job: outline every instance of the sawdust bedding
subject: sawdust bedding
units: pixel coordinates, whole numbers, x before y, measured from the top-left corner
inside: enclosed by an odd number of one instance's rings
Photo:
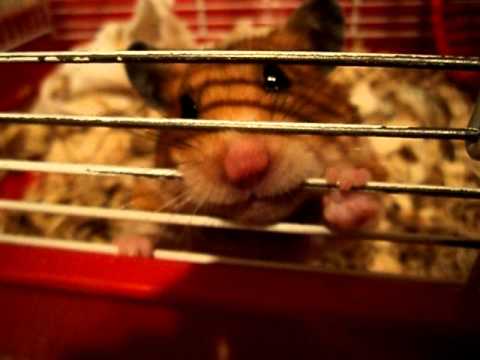
[[[461,127],[468,121],[473,105],[469,98],[449,82],[441,72],[390,69],[338,68],[332,75],[335,80],[350,85],[352,102],[356,104],[367,123],[420,126]],[[148,167],[153,166],[153,138],[141,131],[103,128],[84,129],[69,127],[17,126],[3,126],[0,141],[0,150],[3,157],[61,162],[85,163]],[[34,113],[53,113],[81,115],[162,117],[162,113],[145,106],[129,85],[122,65],[100,65],[63,65],[51,74],[42,85],[38,98],[30,110]],[[414,245],[402,245],[380,242],[357,242],[326,254],[319,261],[321,265],[337,269],[361,269],[420,276],[461,279],[467,275],[476,254],[474,250]],[[462,142],[373,138],[372,142],[388,172],[388,180],[393,182],[477,187],[479,183],[475,167],[466,154]],[[396,195],[385,196],[386,211],[379,226],[384,232],[390,230],[473,236],[478,234],[480,204],[476,201]],[[134,39],[146,40],[160,47],[194,47],[190,32],[170,12],[170,1],[139,1],[134,18],[129,23],[111,23],[106,25],[92,42],[80,48],[104,50],[123,49]],[[118,208],[128,208],[131,201],[129,193],[136,180],[132,177],[96,177],[50,174],[45,176],[27,191],[25,200],[42,202]],[[108,242],[119,229],[118,224],[101,220],[39,214],[8,215],[2,212],[2,226],[4,231],[86,241]],[[230,38],[237,37],[253,31],[247,24],[241,22]]]

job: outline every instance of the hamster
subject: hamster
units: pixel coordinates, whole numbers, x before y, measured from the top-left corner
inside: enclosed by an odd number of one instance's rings
[[[339,230],[350,230],[365,226],[376,218],[381,208],[380,202],[373,194],[348,191],[354,186],[364,185],[369,179],[381,180],[384,173],[365,138],[299,135],[255,134],[232,131],[202,132],[182,130],[158,131],[157,141],[156,166],[177,168],[183,175],[183,181],[152,181],[136,190],[140,199],[138,207],[143,209],[214,215],[245,224],[267,224],[295,219],[317,221]],[[148,104],[166,109],[170,117],[248,121],[266,121],[360,123],[361,119],[349,101],[348,90],[330,80],[330,73],[335,69],[329,66],[268,64],[154,64],[128,63],[125,68],[133,86]],[[285,25],[273,30],[266,36],[238,41],[224,46],[225,50],[263,50],[340,51],[343,44],[344,21],[341,10],[335,0],[311,0],[303,3],[290,17]],[[129,234],[114,239],[121,254],[151,256],[157,242],[172,235],[170,228],[164,226],[154,238]],[[309,177],[325,177],[329,182],[337,183],[340,189],[326,193],[304,191],[302,184]],[[134,43],[129,50],[144,50],[151,49],[146,43]],[[200,237],[201,229],[190,229],[190,235]]]

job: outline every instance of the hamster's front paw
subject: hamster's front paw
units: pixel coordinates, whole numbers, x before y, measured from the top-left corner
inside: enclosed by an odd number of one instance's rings
[[[337,184],[340,190],[334,190],[323,197],[324,213],[325,220],[334,228],[341,230],[352,230],[369,225],[376,220],[381,209],[381,204],[375,195],[364,193],[354,193],[349,191],[352,187],[365,185],[370,180],[370,174],[368,169],[347,167],[335,167],[327,169],[326,176],[327,182]]]
[[[118,247],[119,254],[121,255],[135,257],[153,257],[154,247],[154,242],[151,238],[144,236],[123,236],[117,238],[113,240],[113,244]]]
[[[323,197],[324,209],[324,216],[326,221],[333,227],[342,230],[352,230],[367,226],[377,219],[381,207],[379,201],[373,196],[369,194],[357,193],[344,193],[337,191],[335,191]]]

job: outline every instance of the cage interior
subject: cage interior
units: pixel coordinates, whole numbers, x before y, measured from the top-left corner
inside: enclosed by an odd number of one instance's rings
[[[378,52],[463,54],[468,55],[474,54],[475,31],[473,25],[477,20],[474,10],[477,5],[473,2],[458,4],[447,1],[370,1],[354,0],[340,2],[346,18],[346,50]],[[53,1],[5,2],[2,20],[4,25],[0,44],[4,49],[27,50],[63,50],[91,40],[102,26],[111,21],[127,21],[132,15],[135,1],[74,1],[52,0]],[[255,26],[273,26],[283,22],[302,1],[273,0],[233,2],[229,1],[190,1],[174,1],[173,10],[188,26],[198,44],[207,46],[229,34],[237,21],[245,19]],[[5,75],[2,88],[3,94],[0,107],[3,111],[18,110],[37,94],[38,83],[55,66],[42,64],[38,66],[27,64],[2,64]],[[13,174],[3,179],[2,194],[8,198],[19,198],[32,181],[32,174]],[[456,78],[471,83],[473,74],[469,72],[467,77],[464,73],[453,73]],[[453,14],[465,17],[466,22],[446,21]],[[457,38],[463,40],[459,44]]]
[[[95,254],[88,253],[91,247],[75,248],[76,253],[69,253],[69,243],[54,241],[36,249],[11,246],[3,247],[0,276],[3,282],[0,302],[4,321],[14,329],[1,328],[0,355],[11,353],[42,354],[48,358],[59,352],[90,355],[110,345],[120,357],[143,349],[144,353],[168,355],[167,349],[175,349],[170,356],[185,345],[171,339],[187,340],[202,358],[229,358],[222,349],[233,347],[240,354],[256,343],[241,336],[251,331],[267,353],[282,340],[291,345],[292,354],[314,351],[321,338],[335,356],[342,353],[346,338],[350,345],[380,358],[392,353],[390,347],[403,348],[400,340],[416,321],[432,329],[438,324],[465,324],[474,329],[478,314],[475,310],[478,291],[461,287],[468,280],[417,282],[410,278],[403,282],[392,278],[305,272],[303,268],[252,262],[217,263],[216,257],[195,255],[187,261],[169,253],[162,254],[160,263],[111,257],[111,248],[97,245]],[[340,2],[347,17],[347,50],[376,52],[475,55],[477,12],[478,2],[402,0],[350,0]],[[4,1],[0,5],[0,47],[4,50],[65,50],[93,38],[99,28],[108,21],[130,19],[135,0],[63,0],[33,1]],[[238,19],[244,17],[259,26],[280,23],[300,4],[301,0],[176,0],[174,6],[175,13],[187,22],[198,44],[207,45],[229,33]],[[49,64],[1,64],[0,111],[23,111],[37,95],[40,83],[56,66]],[[29,173],[12,173],[1,179],[0,194],[2,198],[19,199],[37,176]],[[385,343],[372,351],[353,333],[365,325],[376,340],[383,337]],[[129,335],[148,330],[169,339],[160,350],[140,336],[136,340]],[[171,310],[178,304],[186,308],[193,303],[203,305],[213,317]],[[463,85],[471,88],[476,79],[471,72],[450,74]],[[417,346],[424,349],[449,337],[439,330],[433,338]],[[325,326],[306,324],[319,318],[325,320],[329,316],[334,319]],[[338,315],[355,320],[346,327],[338,326]],[[151,299],[164,301],[169,306],[152,308]],[[122,301],[99,299],[98,294],[120,297]],[[225,310],[244,311],[232,317],[221,312]],[[397,324],[397,330],[388,333],[386,323]],[[452,14],[469,20],[457,24]],[[41,290],[29,292],[27,286],[32,284]],[[80,290],[83,296],[71,296],[70,291]],[[85,305],[93,315],[85,319]],[[103,333],[91,329],[103,329],[106,323],[109,329]],[[30,307],[33,295],[37,306]],[[84,348],[69,348],[73,343]],[[22,267],[18,267],[17,259],[22,259]],[[208,345],[199,345],[198,337]],[[253,331],[250,321],[257,321]],[[285,317],[293,320],[285,325]],[[55,294],[50,288],[62,290]],[[312,336],[312,343],[304,341]],[[16,311],[7,311],[13,305]]]
[[[382,52],[475,55],[474,45],[476,37],[474,25],[478,19],[474,9],[478,4],[471,2],[454,3],[447,1],[371,1],[354,0],[340,2],[346,18],[346,50]],[[46,1],[7,2],[3,5],[1,20],[3,24],[0,43],[3,49],[18,50],[63,50],[91,40],[102,26],[111,21],[127,21],[132,15],[135,1],[73,1],[54,0]],[[173,3],[173,10],[188,26],[198,44],[207,46],[229,34],[237,21],[245,19],[255,26],[273,26],[283,22],[302,1],[272,0],[235,2],[227,1],[190,1],[184,0]],[[3,111],[22,110],[37,93],[39,82],[53,69],[54,65],[1,64],[4,74],[0,107]],[[26,188],[35,180],[35,175],[28,173],[13,173],[3,178],[1,192],[4,198],[18,199],[22,197]],[[453,78],[472,84],[473,73],[455,72]],[[453,15],[462,16],[466,21],[446,21]]]

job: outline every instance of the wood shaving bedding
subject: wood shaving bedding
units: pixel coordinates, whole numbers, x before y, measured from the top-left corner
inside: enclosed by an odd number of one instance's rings
[[[154,139],[148,131],[105,128],[84,128],[60,126],[20,126],[12,125],[5,128],[2,133],[0,148],[4,157],[14,157],[18,159],[38,159],[55,162],[86,163],[146,167],[153,166]],[[162,112],[147,107],[131,87],[122,64],[66,64],[58,67],[41,85],[39,95],[31,109],[31,113],[76,115],[162,117]],[[128,22],[111,22],[104,25],[92,42],[78,46],[75,50],[123,50],[135,40],[147,41],[160,48],[193,48],[194,41],[185,25],[171,14],[172,0],[143,0],[138,2],[133,18]],[[77,205],[123,208],[130,205],[129,194],[135,180],[133,177],[108,177],[72,176],[60,174],[48,174],[26,191],[25,200]],[[114,224],[101,220],[48,215],[37,213],[11,218],[4,225],[6,231],[35,234],[70,239],[106,241],[111,238]]]
[[[352,100],[358,107],[366,122],[374,124],[439,127],[466,127],[474,105],[468,97],[448,82],[442,72],[389,69],[364,69],[350,68],[337,73],[339,80],[350,85],[352,89]],[[388,174],[388,181],[403,183],[479,187],[479,179],[474,173],[472,168],[473,164],[466,153],[463,142],[428,140],[371,138],[372,144],[381,157]],[[402,231],[469,236],[478,235],[478,221],[480,217],[480,202],[476,200],[453,199],[399,195],[385,196],[386,206],[386,215],[380,225],[382,231]],[[437,246],[402,245],[387,243],[377,243],[377,250],[375,258],[370,265],[371,269],[379,271],[395,271],[403,274],[442,278],[465,279],[477,253],[473,250],[441,247]]]

